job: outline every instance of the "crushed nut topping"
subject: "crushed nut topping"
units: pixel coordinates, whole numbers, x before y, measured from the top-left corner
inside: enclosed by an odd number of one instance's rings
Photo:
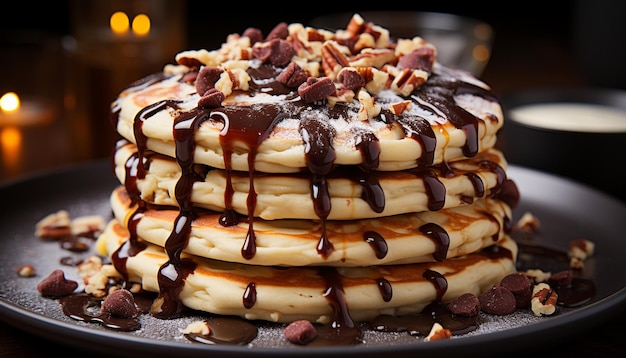
[[[183,334],[189,334],[206,335],[204,336],[209,335],[211,331],[209,326],[207,322],[205,321],[194,321],[188,325],[183,329],[179,329],[179,331]]]
[[[548,316],[553,314],[556,312],[556,308],[558,297],[557,293],[546,283],[540,283],[534,286],[532,295],[531,304],[531,308],[533,313],[537,316]]]
[[[538,218],[534,214],[530,212],[525,212],[515,224],[514,229],[519,230],[526,233],[533,233],[538,230],[540,226],[540,222]]]
[[[16,273],[21,277],[32,277],[36,275],[36,271],[34,267],[30,265],[23,265],[17,268],[16,269]]]
[[[295,24],[279,23],[264,37],[260,29],[249,27],[241,34],[230,34],[220,48],[213,50],[188,50],[180,52],[175,56],[176,65],[169,64],[164,67],[164,73],[170,74],[198,72],[195,83],[198,94],[203,97],[201,107],[214,108],[234,91],[248,91],[251,78],[245,71],[255,61],[272,65],[280,71],[277,80],[289,88],[296,88],[304,101],[311,103],[326,99],[333,104],[358,98],[372,97],[371,103],[365,107],[362,118],[371,117],[373,112],[379,111],[382,105],[374,103],[373,96],[385,88],[393,90],[396,94],[406,97],[427,81],[436,62],[437,51],[434,45],[417,36],[412,39],[391,40],[387,29],[366,21],[359,14],[354,14],[346,28],[334,32]],[[208,89],[218,89],[223,95],[206,98]],[[400,113],[407,108],[395,103],[394,113]],[[355,92],[349,96],[341,94],[342,89]],[[238,68],[231,67],[233,62],[239,63]],[[311,89],[314,84],[320,88]]]
[[[427,342],[446,339],[449,339],[452,335],[451,331],[449,329],[445,329],[441,324],[436,322],[437,323],[434,323],[429,333],[425,339],[423,340]]]

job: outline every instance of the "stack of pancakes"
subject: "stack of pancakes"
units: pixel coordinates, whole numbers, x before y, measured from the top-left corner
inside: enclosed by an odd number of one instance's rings
[[[344,30],[332,31],[282,23],[265,35],[253,27],[229,36],[220,49],[183,51],[176,56],[176,63],[127,87],[112,104],[112,122],[121,138],[115,145],[114,171],[121,185],[112,192],[111,201],[114,216],[98,243],[127,282],[141,283],[143,289],[159,293],[150,313],[165,318],[177,316],[184,307],[207,312],[275,322],[289,322],[301,319],[344,326],[382,314],[401,315],[419,312],[431,302],[447,302],[465,293],[481,294],[515,270],[516,244],[509,236],[511,211],[519,199],[515,184],[506,176],[507,161],[494,145],[503,121],[502,108],[488,86],[464,71],[448,68],[436,61],[436,47],[421,38],[393,39],[386,29],[366,21],[356,13]]]

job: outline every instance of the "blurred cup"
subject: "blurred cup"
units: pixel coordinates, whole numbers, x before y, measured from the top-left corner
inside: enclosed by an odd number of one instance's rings
[[[412,38],[418,35],[437,47],[437,61],[445,66],[467,70],[480,78],[491,56],[491,52],[494,36],[494,30],[489,24],[476,19],[454,14],[431,12],[391,11],[358,12],[366,22],[370,22],[388,29],[392,38]],[[316,17],[310,22],[311,26],[335,31],[346,27],[353,13],[335,13]]]
[[[626,175],[622,167],[626,150],[626,91],[598,88],[542,88],[511,93],[502,98],[502,103],[505,114],[505,124],[498,136],[498,146],[504,153],[509,163],[529,167],[561,176],[586,184],[620,199],[626,202]]]

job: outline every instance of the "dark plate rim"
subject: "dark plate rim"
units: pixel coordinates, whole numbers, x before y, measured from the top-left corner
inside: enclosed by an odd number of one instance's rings
[[[582,326],[591,327],[602,323],[626,310],[626,286],[593,303],[579,309],[524,326],[491,333],[427,343],[369,347],[365,346],[331,347],[258,348],[251,349],[244,346],[207,345],[181,344],[174,341],[164,341],[122,334],[112,331],[103,331],[46,317],[19,306],[14,303],[0,298],[0,319],[24,331],[74,347],[86,350],[131,356],[140,353],[148,353],[154,356],[166,356],[174,354],[184,354],[189,357],[204,356],[209,353],[219,354],[230,357],[260,357],[293,356],[305,355],[309,357],[349,356],[372,357],[388,354],[408,355],[422,352],[442,356],[463,354],[467,356],[468,350],[484,348],[487,344],[491,353],[508,351],[527,346],[529,338],[536,344],[544,343],[549,340],[554,342],[570,334],[580,331]],[[528,168],[512,165],[508,169],[510,177],[530,178],[553,185],[558,184],[609,205],[614,210],[626,213],[626,205],[607,195],[579,183]],[[21,190],[51,177],[74,177],[83,173],[102,173],[110,167],[109,161],[101,160],[78,165],[73,165],[42,173],[38,173],[25,178],[0,185],[0,195],[10,191]]]

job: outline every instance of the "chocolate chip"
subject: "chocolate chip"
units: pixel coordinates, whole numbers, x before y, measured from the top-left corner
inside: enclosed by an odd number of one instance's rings
[[[109,294],[102,303],[101,310],[104,313],[108,313],[115,317],[124,318],[134,318],[138,316],[138,310],[135,304],[134,297],[130,291],[123,289],[119,289]]]
[[[37,284],[37,289],[43,296],[58,297],[66,296],[71,294],[75,291],[79,284],[75,281],[66,279],[63,271],[59,269],[55,269],[49,276],[45,278]]]
[[[318,78],[314,77],[309,77],[305,83],[301,84],[298,88],[298,93],[303,101],[307,103],[315,102],[323,99],[335,93],[336,91],[335,85],[331,79],[327,77]]]
[[[291,323],[286,327],[284,331],[284,335],[291,343],[300,344],[305,344],[311,341],[317,336],[317,332],[315,328],[311,322],[307,320],[298,320]]]
[[[219,90],[215,88],[211,88],[205,92],[203,96],[198,100],[198,107],[203,108],[216,108],[220,107],[222,102],[225,98],[224,93]]]
[[[294,62],[291,62],[276,78],[277,81],[288,87],[292,88],[296,88],[300,85],[305,82],[307,78],[307,74],[299,65]]]
[[[552,274],[548,280],[548,284],[553,287],[570,287],[573,279],[573,274],[572,270],[565,270]]]
[[[242,33],[242,37],[248,37],[250,40],[250,44],[252,45],[258,42],[264,41],[263,40],[263,36],[261,30],[257,28],[249,27]]]
[[[253,47],[252,52],[253,57],[258,59],[265,63],[280,67],[285,66],[290,63],[291,59],[296,53],[292,45],[288,41],[276,38],[264,43],[258,43]]]
[[[516,299],[512,292],[508,289],[499,285],[495,285],[490,289],[479,296],[478,295],[482,311],[486,313],[497,315],[504,315],[512,313],[516,310]]]
[[[197,78],[198,72],[196,71],[189,71],[182,76],[181,81],[182,82],[190,83],[191,84],[195,82]]]
[[[456,315],[465,316],[475,316],[479,314],[481,308],[479,299],[475,294],[467,293],[460,296],[452,301],[446,306],[448,310],[452,313]]]
[[[265,40],[266,41],[270,41],[276,39],[281,39],[283,40],[287,38],[289,34],[288,25],[286,22],[281,22],[274,27],[267,36]]]
[[[210,89],[214,88],[215,85],[223,72],[223,70],[217,67],[204,66],[199,72],[196,79],[196,91],[201,97]]]
[[[413,70],[417,69],[425,71],[431,73],[434,62],[435,56],[434,49],[429,47],[422,47],[411,52],[399,58],[397,68],[401,70],[408,68]]]
[[[340,83],[346,88],[354,91],[360,88],[365,86],[365,80],[354,68],[346,67],[340,71],[337,78]]]
[[[508,289],[512,292],[515,297],[516,301],[516,308],[525,308],[529,307],[532,294],[531,282],[527,275],[520,272],[515,272],[517,273],[512,273],[506,276],[501,280],[500,285]]]

